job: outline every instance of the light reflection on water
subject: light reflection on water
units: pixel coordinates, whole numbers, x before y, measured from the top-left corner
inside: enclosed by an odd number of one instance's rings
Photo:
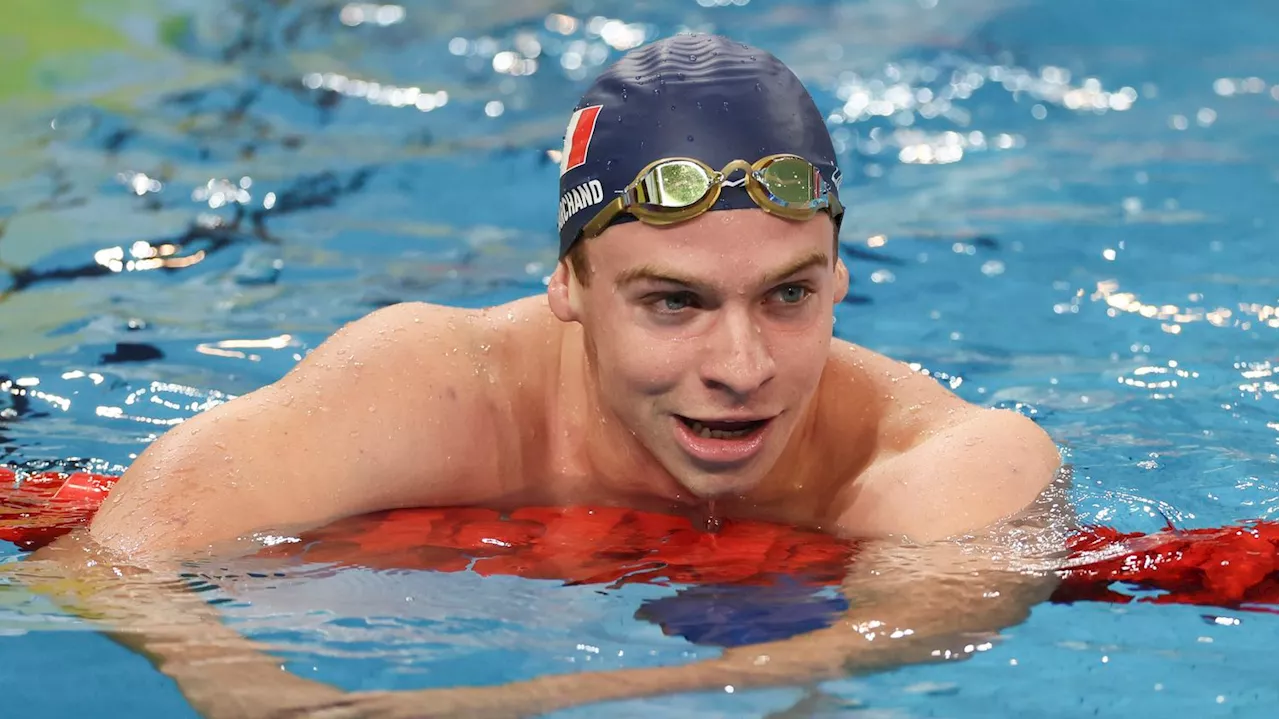
[[[422,300],[477,306],[539,291],[554,257],[554,159],[566,115],[587,80],[628,46],[680,29],[720,30],[769,48],[794,65],[814,91],[841,152],[849,214],[843,238],[854,277],[851,301],[838,309],[838,333],[913,363],[970,400],[1029,413],[1053,434],[1078,470],[1074,494],[1080,516],[1128,529],[1216,525],[1277,514],[1277,269],[1274,3],[1170,11],[1160,3],[1057,5],[1041,2],[684,3],[637,9],[624,2],[338,3],[173,3],[147,0],[112,18],[110,9],[23,24],[35,33],[82,26],[85,46],[60,48],[16,67],[17,84],[0,87],[0,462],[38,467],[52,462],[117,472],[165,427],[278,377],[340,324],[392,301]],[[1107,714],[1120,665],[1147,709],[1274,713],[1249,693],[1274,671],[1275,655],[1227,625],[1204,626],[1193,612],[1075,607],[1039,612],[995,658],[949,670],[918,669],[826,687],[847,702],[875,702],[903,712],[988,712],[956,687],[996,682]],[[494,601],[485,620],[442,628],[449,642],[485,642],[534,655],[551,634],[571,648],[547,661],[602,661],[607,648],[651,647],[670,658],[686,649],[629,621],[640,595],[574,595],[579,625],[502,633],[503,598],[548,618],[565,593],[522,584],[469,586],[451,601],[461,576],[401,578],[354,574],[330,579],[347,619],[367,618],[356,607],[402,582],[439,583],[421,595],[459,612]],[[654,703],[680,713],[716,708],[757,714],[797,700],[785,693]],[[392,633],[428,648],[406,657],[457,662],[418,621],[406,619]],[[327,652],[365,657],[382,649],[331,644],[298,628],[300,663]],[[336,680],[400,682],[376,663],[329,669]],[[1043,715],[1045,708],[1015,696],[1003,708]],[[1072,683],[1045,682],[1051,665],[1071,671]],[[1244,625],[1273,633],[1275,621],[1248,617]],[[1205,669],[1221,659],[1234,675]]]

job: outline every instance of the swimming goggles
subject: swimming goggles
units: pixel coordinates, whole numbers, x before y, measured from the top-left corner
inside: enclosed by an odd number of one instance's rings
[[[734,160],[719,171],[696,159],[682,157],[662,159],[647,165],[627,187],[583,227],[581,240],[599,235],[622,213],[627,213],[650,225],[665,226],[689,220],[709,210],[718,201],[722,187],[743,186],[757,206],[769,213],[792,220],[808,220],[824,209],[837,219],[842,213],[843,208],[816,166],[796,155],[779,154],[766,157],[750,165],[744,160]],[[744,170],[745,176],[734,181],[727,178],[738,170]]]

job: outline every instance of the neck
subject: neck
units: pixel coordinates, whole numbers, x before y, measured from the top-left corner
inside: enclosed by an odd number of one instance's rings
[[[819,403],[815,396],[805,405],[782,453],[764,478],[744,495],[727,498],[723,505],[726,512],[735,516],[751,517],[776,521],[807,523],[814,517],[813,499],[823,495],[831,469],[825,466],[819,436]]]
[[[722,506],[725,514],[735,517],[802,525],[824,529],[840,514],[837,498],[840,488],[846,486],[866,458],[869,445],[863,433],[847,423],[833,422],[830,404],[823,399],[835,395],[845,399],[850,395],[843,386],[836,393],[830,385],[830,364],[817,389],[805,405],[781,455],[764,478],[745,495],[727,499]],[[830,434],[833,426],[844,427],[837,436]]]

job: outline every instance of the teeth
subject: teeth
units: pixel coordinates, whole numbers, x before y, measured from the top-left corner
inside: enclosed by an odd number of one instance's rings
[[[693,431],[703,438],[730,439],[743,437],[749,433],[754,428],[750,427],[738,430],[725,430],[711,429],[697,421],[691,421],[691,427]]]

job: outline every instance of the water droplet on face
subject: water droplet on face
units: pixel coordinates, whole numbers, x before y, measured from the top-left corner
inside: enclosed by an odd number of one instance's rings
[[[728,112],[729,110],[729,104],[727,101],[723,101],[725,102],[722,102],[722,107],[723,111]]]
[[[762,87],[761,86],[758,82],[754,84],[754,90],[758,92],[762,91]]]
[[[692,135],[688,135],[686,139],[690,142],[694,141],[694,136]]]
[[[669,106],[671,111],[675,111],[676,110],[676,106],[677,105],[673,104]]]

